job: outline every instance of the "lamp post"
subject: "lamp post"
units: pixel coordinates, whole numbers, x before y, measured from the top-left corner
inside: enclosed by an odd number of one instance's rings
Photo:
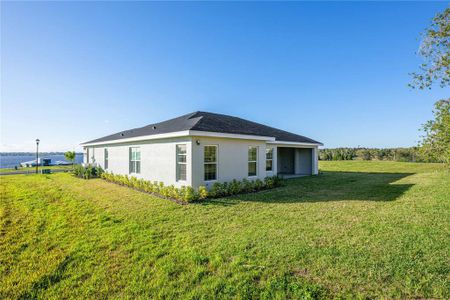
[[[38,174],[38,163],[39,165],[38,157],[39,159],[38,154],[38,149],[40,140],[38,139],[36,139],[36,174]]]

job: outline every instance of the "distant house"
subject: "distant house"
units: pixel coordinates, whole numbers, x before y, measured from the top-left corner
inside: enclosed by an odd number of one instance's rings
[[[177,186],[189,185],[195,187],[202,185],[208,186],[217,181],[222,182],[246,179],[252,180],[274,175],[291,176],[318,174],[318,147],[321,143],[306,137],[236,117],[208,112],[195,112],[159,123],[120,132],[83,143],[84,151],[84,163],[97,164],[107,171],[116,174],[125,174],[152,181],[160,181],[167,185],[173,184]]]

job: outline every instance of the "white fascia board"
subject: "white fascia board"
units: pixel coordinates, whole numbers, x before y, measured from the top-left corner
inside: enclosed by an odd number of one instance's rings
[[[213,132],[201,131],[189,130],[190,136],[209,137],[223,138],[238,139],[254,140],[271,141],[275,141],[275,137],[263,136],[251,135],[241,134],[237,134],[225,133]]]
[[[179,137],[192,136],[213,137],[220,138],[243,139],[252,140],[275,141],[275,137],[259,136],[254,135],[234,134],[224,133],[201,131],[190,130],[181,131],[168,133],[151,135],[128,138],[98,142],[88,143],[82,143],[81,146],[85,147],[89,146],[93,146],[113,144],[134,142],[141,141],[160,139]]]
[[[133,142],[149,140],[162,139],[167,138],[180,137],[189,136],[189,130],[184,130],[186,131],[181,131],[168,133],[151,135],[128,138],[98,142],[88,143],[83,143],[80,145],[85,146],[92,146],[110,144]]]
[[[312,143],[298,142],[280,141],[271,141],[266,143],[274,145],[289,146],[303,146],[310,147],[323,146],[323,144],[321,143]]]

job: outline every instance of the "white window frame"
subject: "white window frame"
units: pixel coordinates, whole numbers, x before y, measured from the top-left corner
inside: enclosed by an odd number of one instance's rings
[[[129,147],[129,174],[140,174],[141,172],[141,154],[140,147]],[[139,153],[139,160],[132,160],[132,155],[133,149],[137,149]],[[132,168],[131,167],[132,163],[136,163],[137,162],[139,162],[139,172],[136,172],[137,167],[137,164],[136,164],[134,168],[134,172],[132,172]]]
[[[267,148],[266,149],[266,172],[273,172],[273,158],[274,148],[269,148],[271,147]],[[271,168],[269,171],[267,168],[267,164],[268,166],[267,162],[270,161],[271,161]],[[268,153],[271,153],[272,154],[272,158],[267,158]]]
[[[179,182],[186,182],[187,180],[187,148],[188,150],[187,144],[176,144],[176,181]],[[185,171],[186,171],[184,179],[180,179],[180,170],[179,166],[181,165],[185,165]],[[178,150],[180,145],[185,147],[185,152],[184,154],[180,154]],[[180,162],[178,158],[180,157],[178,156],[184,156],[185,158],[185,162]]]
[[[108,148],[105,147],[104,150],[104,167],[106,171],[109,167],[109,153]]]
[[[258,162],[259,154],[258,156],[259,147],[257,146],[248,146],[247,157],[248,155],[247,164],[247,174],[249,178],[253,178],[258,176]],[[256,160],[250,160],[249,153],[250,148],[255,148],[256,150]],[[249,164],[251,163],[255,163],[256,165],[256,169],[255,167],[256,174],[254,175],[250,175],[249,168]]]
[[[204,182],[214,182],[218,180],[218,176],[219,172],[218,167],[219,153],[219,149],[218,145],[204,145],[203,150],[203,167],[204,165],[203,172],[203,178]],[[214,162],[205,162],[205,155],[204,157],[206,147],[215,147],[216,151],[216,161]],[[215,179],[211,179],[207,180],[205,178],[205,165],[209,165],[210,164],[215,164],[216,166]]]

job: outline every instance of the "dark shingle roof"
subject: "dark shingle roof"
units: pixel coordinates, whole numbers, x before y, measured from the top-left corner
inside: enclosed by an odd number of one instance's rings
[[[206,112],[195,112],[172,119],[158,123],[152,124],[139,128],[132,129],[120,132],[97,139],[86,142],[85,144],[90,143],[104,142],[142,136],[152,135],[189,130],[203,131],[223,133],[250,135],[274,137],[276,141],[312,143],[320,143],[312,139],[268,126],[232,116]]]

